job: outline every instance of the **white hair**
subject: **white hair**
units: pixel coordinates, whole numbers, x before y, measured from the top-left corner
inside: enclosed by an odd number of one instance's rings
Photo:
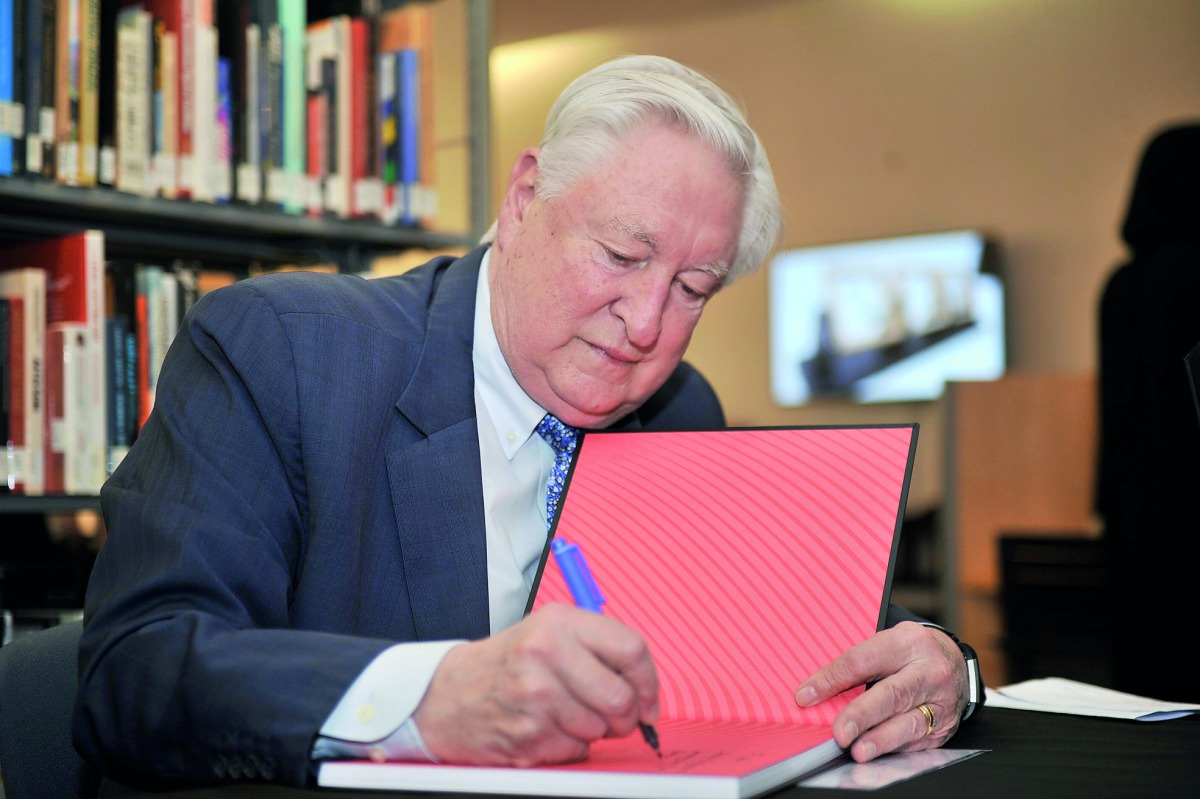
[[[608,61],[580,76],[567,86],[550,110],[540,150],[537,194],[542,200],[557,197],[608,156],[626,135],[647,122],[671,125],[700,140],[724,158],[743,189],[743,213],[739,238],[725,284],[754,271],[765,261],[778,242],[781,223],[781,207],[771,168],[762,145],[735,102],[717,85],[697,71],[664,57],[637,54]],[[482,241],[493,241],[497,229],[494,224]]]

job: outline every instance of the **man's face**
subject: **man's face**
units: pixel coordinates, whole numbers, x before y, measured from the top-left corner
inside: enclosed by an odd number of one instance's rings
[[[493,322],[501,349],[520,386],[538,403],[570,425],[595,428],[607,426],[642,404],[663,384],[681,360],[707,300],[717,291],[734,255],[742,208],[742,189],[720,157],[685,134],[661,126],[649,126],[629,136],[611,155],[558,197],[543,201],[534,195],[538,177],[537,150],[526,150],[515,165],[500,215],[490,274]]]

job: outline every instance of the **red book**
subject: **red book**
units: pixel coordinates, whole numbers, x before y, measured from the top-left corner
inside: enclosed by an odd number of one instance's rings
[[[322,763],[317,784],[332,787],[639,799],[756,796],[796,780],[841,755],[830,728],[834,718],[863,688],[857,688],[808,709],[796,705],[793,692],[803,679],[847,649],[874,634],[886,617],[892,570],[915,452],[916,425],[750,429],[684,432],[586,432],[579,442],[553,530],[554,545],[544,554],[531,607],[535,613],[549,602],[584,605],[583,591],[563,574],[590,574],[592,599],[599,595],[599,610],[641,632],[654,656],[660,686],[659,757],[638,733],[594,742],[585,761],[565,765],[513,768],[343,761]],[[568,562],[559,545],[582,557]]]

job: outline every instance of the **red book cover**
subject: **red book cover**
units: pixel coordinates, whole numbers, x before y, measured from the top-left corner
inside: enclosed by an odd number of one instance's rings
[[[661,799],[708,796],[748,797],[795,780],[841,754],[830,729],[834,716],[864,689],[852,690],[810,709],[797,706],[793,693],[801,681],[842,652],[872,635],[883,623],[915,449],[916,425],[739,429],[685,432],[586,432],[580,440],[551,538],[578,547],[603,600],[600,611],[640,631],[650,645],[660,682],[660,759],[638,734],[593,742],[587,760],[574,764],[515,769],[357,762],[323,764],[317,781],[324,786]],[[531,604],[533,612],[550,602],[575,602],[549,545]]]

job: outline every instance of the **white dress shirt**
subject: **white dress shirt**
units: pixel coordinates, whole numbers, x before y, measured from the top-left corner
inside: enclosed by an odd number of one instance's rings
[[[483,491],[491,633],[495,633],[521,619],[547,535],[545,486],[555,459],[553,451],[534,430],[546,412],[520,388],[502,354],[492,324],[488,282],[490,250],[483,256],[477,289],[474,323],[473,366]],[[324,724],[313,750],[313,758],[365,757],[377,760],[433,760],[411,718],[444,655],[463,640],[396,644],[383,652],[360,674]]]

